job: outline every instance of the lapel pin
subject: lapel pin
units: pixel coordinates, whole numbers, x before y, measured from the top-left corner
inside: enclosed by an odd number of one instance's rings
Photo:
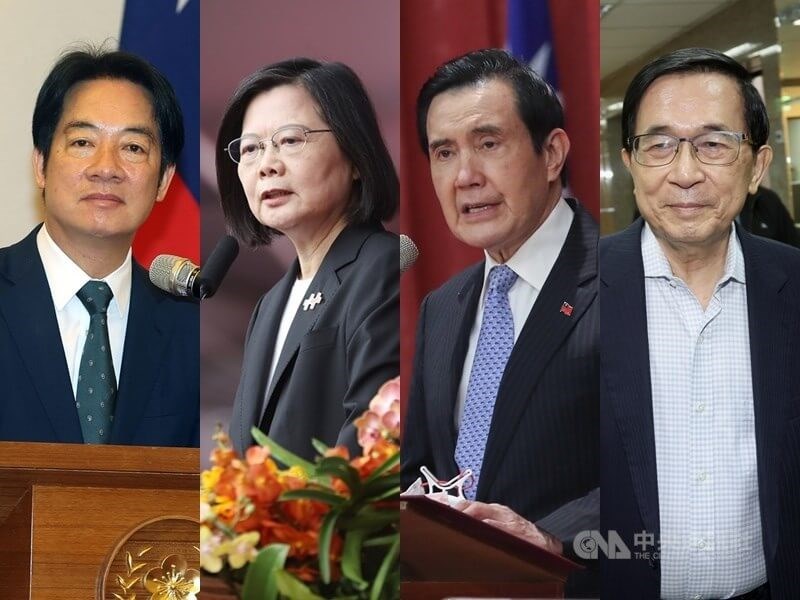
[[[560,309],[560,313],[566,315],[564,316],[570,317],[572,314],[573,310],[573,306],[566,302],[566,301],[564,302],[563,302]]]
[[[323,297],[321,292],[316,292],[316,294],[312,293],[303,302],[303,311],[314,310],[315,307],[323,301]]]

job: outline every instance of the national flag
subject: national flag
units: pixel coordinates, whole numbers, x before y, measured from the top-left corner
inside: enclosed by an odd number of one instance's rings
[[[182,109],[186,134],[184,148],[179,158],[175,175],[164,201],[157,203],[147,222],[140,229],[134,241],[133,251],[137,261],[147,267],[156,255],[164,253],[179,255],[199,263],[200,256],[199,167],[199,37],[200,0],[126,0],[119,49],[139,55],[155,65],[167,78],[174,88]]]

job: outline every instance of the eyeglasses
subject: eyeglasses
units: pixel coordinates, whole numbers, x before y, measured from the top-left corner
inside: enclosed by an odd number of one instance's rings
[[[645,134],[634,136],[628,139],[635,161],[641,165],[653,167],[669,165],[678,153],[681,142],[688,142],[693,149],[695,157],[703,164],[712,165],[729,165],[737,160],[742,142],[752,144],[745,133],[739,132],[715,131],[701,134],[692,138],[682,138],[667,134]]]
[[[308,135],[314,133],[331,132],[331,129],[309,129],[299,126],[291,125],[277,129],[270,138],[259,138],[253,135],[246,135],[231,141],[225,148],[232,161],[238,164],[249,164],[258,160],[266,149],[268,144],[278,153],[284,156],[292,156],[301,152],[308,141]]]

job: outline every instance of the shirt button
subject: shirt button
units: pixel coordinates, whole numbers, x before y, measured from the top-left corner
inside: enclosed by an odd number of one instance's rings
[[[692,597],[693,599],[694,600],[702,600],[702,595],[698,594],[697,594]]]
[[[706,546],[706,542],[704,539],[702,539],[700,540],[699,541],[697,545],[700,550],[704,549]]]
[[[696,412],[700,413],[704,412],[705,408],[705,404],[701,402],[696,405]]]
[[[697,477],[698,481],[703,482],[707,479],[707,475],[705,472],[701,472]]]

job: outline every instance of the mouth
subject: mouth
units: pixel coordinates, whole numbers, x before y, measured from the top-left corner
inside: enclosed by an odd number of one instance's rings
[[[499,202],[472,202],[470,203],[466,203],[462,205],[461,210],[462,214],[469,215],[474,215],[484,213],[491,210],[500,204]]]
[[[90,193],[81,197],[81,200],[88,201],[104,205],[124,204],[122,198],[114,194],[104,193]]]
[[[689,213],[698,211],[704,209],[708,207],[708,205],[700,203],[692,202],[687,203],[680,203],[672,204],[668,205],[669,208],[676,211],[684,213]]]
[[[260,200],[263,201],[274,200],[284,198],[292,193],[290,190],[283,189],[277,188],[266,190],[260,194]]]

